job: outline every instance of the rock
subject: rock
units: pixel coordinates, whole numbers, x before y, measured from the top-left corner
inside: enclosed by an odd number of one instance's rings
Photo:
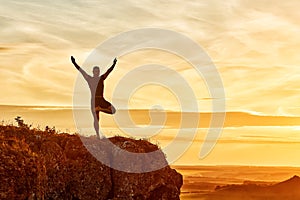
[[[1,182],[0,191],[0,199],[26,199],[34,194],[42,195],[43,189],[40,184],[43,183],[43,178],[42,178],[45,174],[43,167],[37,155],[32,152],[27,144],[23,141],[3,138],[4,137],[0,137],[0,178]]]
[[[110,173],[110,168],[104,165],[100,162],[95,159],[84,147],[79,137],[75,136],[70,139],[66,142],[65,151],[66,156],[68,159],[68,183],[67,187],[68,189],[67,193],[70,194],[72,199],[80,199],[84,200],[97,199],[107,199],[111,189],[112,185]]]
[[[11,126],[0,126],[0,178],[1,182],[0,191],[0,199],[28,199],[32,200],[41,199],[80,199],[84,200],[95,199],[120,199],[124,200],[128,199],[147,200],[175,200],[179,199],[180,189],[183,183],[181,174],[172,169],[168,166],[164,155],[156,145],[144,140],[137,140],[121,137],[115,137],[107,139],[99,140],[95,138],[81,138],[77,135],[61,134],[52,134],[47,132]],[[120,149],[130,152],[137,153],[147,153],[157,151],[158,153],[153,156],[146,156],[143,160],[136,162],[126,157],[120,157]],[[158,163],[166,166],[161,169],[153,171],[141,173],[129,173],[131,168],[144,170],[145,164],[155,167]],[[105,165],[102,163],[110,163],[114,166],[121,165],[125,170],[116,170]],[[93,155],[101,158],[99,162]],[[111,147],[112,142],[115,146]]]
[[[168,166],[163,168],[155,171],[144,173],[129,173],[117,170],[112,170],[113,190],[113,195],[114,199],[134,199],[149,200],[153,199],[160,200],[166,199],[171,200],[175,200],[179,199],[180,189],[183,183],[182,175],[176,172],[177,171],[172,169]],[[140,153],[145,153],[152,152],[157,150],[160,151],[157,146],[150,143],[144,140],[135,140],[127,138],[119,137],[114,137],[109,139],[116,145],[121,148],[131,152]],[[163,152],[162,151],[159,158],[153,158],[149,157],[150,162],[143,162],[145,163],[166,162]],[[123,158],[127,166],[128,161],[127,158]],[[140,164],[139,168],[143,168],[143,163],[138,163]],[[113,162],[117,162],[114,159]]]

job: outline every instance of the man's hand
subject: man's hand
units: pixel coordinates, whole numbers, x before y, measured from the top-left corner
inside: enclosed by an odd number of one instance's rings
[[[73,64],[76,63],[75,60],[76,59],[72,56],[71,55],[71,60]]]
[[[71,60],[74,66],[79,70],[80,70],[80,66],[76,63],[75,59],[72,55],[71,58]]]
[[[113,62],[115,64],[117,61],[116,57]]]

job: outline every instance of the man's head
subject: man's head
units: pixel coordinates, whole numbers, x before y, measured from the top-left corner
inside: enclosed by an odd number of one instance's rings
[[[95,77],[99,77],[100,73],[100,68],[98,66],[94,66],[93,71],[93,76]]]

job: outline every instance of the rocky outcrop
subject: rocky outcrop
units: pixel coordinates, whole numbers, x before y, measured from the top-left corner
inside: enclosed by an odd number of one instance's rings
[[[167,165],[163,168],[158,170],[145,173],[130,173],[113,169],[105,165],[92,156],[82,143],[82,141],[78,135],[60,134],[55,134],[44,131],[36,130],[22,127],[6,126],[0,126],[0,199],[91,199],[137,199],[142,200],[163,199],[174,200],[179,199],[180,189],[182,185],[182,176]],[[113,143],[117,146],[127,151],[139,153],[143,152],[160,151],[158,147],[145,140],[137,140],[121,137],[114,137],[109,139]],[[102,158],[106,159],[110,162],[115,162],[112,149],[105,148],[97,152]],[[102,148],[105,142],[94,138],[84,138],[91,143],[100,143]],[[154,158],[152,162],[166,162],[164,155]]]
[[[180,189],[183,183],[182,176],[175,171],[177,170],[171,169],[168,165],[160,170],[146,173],[127,173],[123,171],[116,170],[112,170],[113,192],[114,199],[147,199],[151,200],[158,199],[175,200],[179,199]],[[154,151],[159,150],[157,146],[150,143],[144,140],[135,140],[127,138],[119,137],[114,137],[109,140],[120,148],[125,149],[131,152],[138,153],[145,153]],[[154,163],[157,162],[166,162],[163,152],[158,158],[152,158]],[[139,168],[143,168],[142,164],[140,164]],[[150,162],[144,162],[147,163],[152,163]],[[123,158],[124,160],[127,158]]]

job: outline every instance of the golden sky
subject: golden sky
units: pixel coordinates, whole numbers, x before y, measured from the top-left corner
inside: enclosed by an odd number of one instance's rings
[[[273,131],[280,123],[296,125],[299,119],[291,119],[287,117],[300,115],[300,69],[299,64],[300,40],[299,11],[300,1],[296,0],[283,1],[275,0],[231,0],[225,1],[215,0],[181,1],[141,0],[61,1],[29,1],[13,0],[11,1],[1,1],[0,14],[0,85],[1,95],[0,104],[9,105],[72,105],[73,90],[78,73],[70,61],[70,55],[75,56],[79,64],[83,64],[93,50],[105,40],[117,34],[135,29],[152,27],[171,30],[185,35],[199,44],[208,54],[214,63],[223,82],[226,99],[226,111],[229,111],[230,120],[226,119],[229,125],[236,123],[240,126],[262,126],[264,119]],[[186,80],[195,93],[200,112],[211,112],[211,97],[203,79],[196,74],[192,66],[181,58],[167,53],[144,50],[119,57],[116,68],[106,81],[105,95],[110,101],[116,84],[124,74],[140,65],[156,63],[167,66],[179,73]],[[167,89],[152,84],[139,89],[128,102],[131,109],[147,109],[156,104],[167,110],[180,110],[180,106],[175,96]],[[242,152],[235,157],[241,159],[240,163],[251,163],[251,152],[255,149],[264,152],[269,146],[246,145],[240,142],[237,146],[227,148],[230,142],[223,142],[204,163],[216,164],[221,155],[223,160],[229,159],[232,152]],[[283,158],[286,152],[293,152],[299,147],[298,142],[288,146],[289,141],[280,146],[274,146],[274,151],[280,151],[277,155]],[[256,117],[250,122],[244,121],[252,118],[250,114],[268,116],[278,116],[283,118],[264,118]],[[295,158],[285,160],[281,159],[282,164],[292,165]],[[264,156],[270,159],[268,164],[272,164],[271,151]],[[89,74],[92,70],[92,66],[84,66]],[[299,129],[291,128],[293,134],[299,133]],[[100,69],[105,70],[111,63],[109,62]],[[111,61],[118,55],[111,54]],[[299,140],[299,135],[290,137]],[[144,73],[154,75],[155,71]],[[249,159],[242,153],[249,153]],[[254,163],[260,163],[260,156]],[[223,146],[229,153],[222,151]],[[254,133],[249,130],[245,134]],[[282,136],[288,132],[283,133],[277,133]],[[225,134],[231,129],[225,129]],[[239,145],[244,145],[242,151]],[[183,161],[189,157],[182,157]],[[239,117],[243,119],[241,124]]]
[[[300,28],[298,24],[300,17],[298,10],[299,1],[295,0],[285,1],[241,1],[235,0],[225,1],[139,1],[135,0],[127,1],[101,1],[5,1],[1,3],[0,14],[1,31],[0,36],[0,68],[1,72],[0,83],[2,95],[0,104],[61,105],[72,105],[72,94],[77,72],[68,59],[73,54],[81,65],[91,51],[106,39],[122,32],[138,28],[151,27],[169,29],[186,35],[203,47],[214,62],[222,78],[226,94],[226,103],[228,111],[251,111],[274,115],[300,115],[299,91],[298,82],[300,75],[298,50],[300,41]],[[105,85],[108,97],[114,82],[125,72],[140,63],[145,64],[159,58],[149,55],[144,58],[138,57],[144,62],[126,63],[131,55],[120,57],[115,74],[110,75],[111,84]],[[199,78],[195,77],[192,68],[179,60],[170,59],[169,63],[160,60],[161,64],[168,64],[174,66],[180,66],[180,73],[190,80],[196,91],[200,87]],[[148,91],[136,96],[136,107],[139,108],[151,101],[155,101]],[[207,91],[199,89],[197,100],[205,105],[205,98],[209,98]],[[165,104],[177,106],[172,102],[168,102],[167,98]]]

